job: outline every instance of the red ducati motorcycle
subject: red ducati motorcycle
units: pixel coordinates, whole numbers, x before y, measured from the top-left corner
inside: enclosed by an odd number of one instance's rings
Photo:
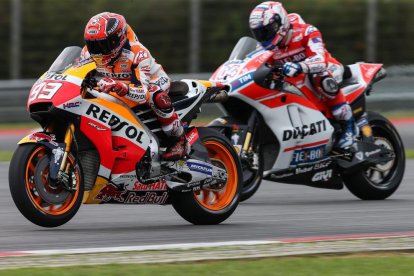
[[[249,37],[244,37],[238,42],[228,60],[212,75],[211,80],[227,84],[230,88],[229,99],[220,105],[226,116],[214,120],[209,126],[218,129],[229,138],[239,154],[242,164],[244,185],[242,190],[241,201],[250,198],[258,189],[262,180],[305,185],[329,189],[342,189],[345,185],[356,196],[362,199],[385,199],[395,192],[402,180],[405,167],[404,147],[399,135],[392,123],[380,114],[367,110],[365,104],[366,96],[370,94],[373,84],[385,77],[386,73],[381,64],[359,63],[346,66],[341,88],[352,108],[354,117],[359,130],[358,141],[349,149],[344,151],[335,149],[334,145],[341,134],[342,128],[333,118],[330,110],[318,96],[308,76],[304,74],[294,78],[283,78],[279,68],[272,67],[265,63],[273,53],[262,49],[257,49],[257,41]]]

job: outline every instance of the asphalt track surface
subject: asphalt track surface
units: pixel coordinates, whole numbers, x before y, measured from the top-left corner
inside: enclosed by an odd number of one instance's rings
[[[82,205],[75,217],[68,224],[52,229],[42,228],[32,224],[21,215],[12,201],[8,186],[8,163],[0,163],[0,252],[9,251],[86,248],[92,247],[133,246],[180,243],[211,242],[252,240],[273,240],[291,238],[368,234],[414,233],[414,160],[408,160],[405,176],[399,190],[387,200],[379,201],[362,201],[356,198],[345,189],[340,191],[311,188],[303,186],[274,183],[265,181],[255,196],[246,202],[240,204],[235,213],[226,221],[220,225],[206,226],[194,226],[183,220],[171,206],[107,205]]]

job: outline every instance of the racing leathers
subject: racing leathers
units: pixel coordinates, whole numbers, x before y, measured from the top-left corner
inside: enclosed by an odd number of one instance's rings
[[[106,65],[101,65],[96,62],[96,71],[104,77],[98,82],[99,90],[103,92],[116,92],[116,96],[130,107],[145,103],[149,105],[156,115],[164,132],[169,136],[173,137],[177,140],[176,144],[168,149],[163,158],[169,160],[178,159],[187,155],[190,147],[188,143],[180,120],[174,109],[168,94],[171,82],[161,65],[157,63],[148,50],[143,44],[139,42],[131,27],[128,24],[127,31],[127,41],[118,57],[113,61]],[[86,59],[90,58],[86,45],[81,52],[81,59]]]
[[[356,130],[351,108],[347,102],[339,86],[343,78],[344,68],[342,64],[332,57],[325,47],[320,31],[310,24],[306,24],[298,14],[289,14],[290,25],[291,27],[287,35],[277,48],[271,50],[275,53],[268,62],[282,67],[282,73],[289,77],[293,77],[301,73],[309,74],[311,80],[320,99],[324,101],[331,110],[335,119],[342,123],[343,127],[343,133],[336,145],[338,148],[346,148],[353,144],[357,130]]]

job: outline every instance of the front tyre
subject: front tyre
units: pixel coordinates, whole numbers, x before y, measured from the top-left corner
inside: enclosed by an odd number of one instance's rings
[[[375,165],[351,175],[344,175],[344,181],[348,189],[357,197],[364,200],[382,200],[387,198],[395,192],[401,183],[404,174],[405,166],[405,155],[403,143],[397,131],[390,121],[378,113],[373,112],[369,112],[368,117],[369,123],[373,131],[374,143],[382,147],[384,147],[394,152],[395,158],[383,164],[379,164]]]
[[[30,221],[42,227],[56,227],[64,224],[70,220],[76,213],[81,205],[84,189],[82,181],[82,175],[80,167],[76,164],[73,156],[69,153],[67,161],[69,165],[70,183],[73,187],[73,191],[69,191],[58,184],[53,185],[48,178],[50,155],[49,150],[43,145],[30,143],[19,145],[14,154],[10,163],[9,174],[9,184],[12,197],[19,211]]]
[[[238,157],[232,146],[223,135],[216,131],[208,128],[198,128],[199,136],[201,140],[208,152],[212,164],[226,169],[228,176],[227,182],[223,185],[213,186],[194,192],[171,192],[172,204],[175,210],[186,220],[197,225],[204,225],[219,224],[228,218],[235,210],[239,202],[239,195],[242,187],[241,168]]]

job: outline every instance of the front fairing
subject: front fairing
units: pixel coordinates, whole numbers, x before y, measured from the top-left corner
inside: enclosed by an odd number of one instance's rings
[[[30,112],[32,106],[41,103],[50,103],[55,107],[68,102],[67,108],[73,107],[77,103],[70,103],[71,100],[80,96],[81,88],[82,83],[87,74],[96,68],[95,63],[91,60],[80,60],[79,56],[75,59],[73,59],[76,52],[80,53],[81,52],[76,50],[81,48],[77,47],[77,49],[66,51],[67,47],[53,64],[50,69],[39,78],[32,87],[28,97],[27,108]]]

